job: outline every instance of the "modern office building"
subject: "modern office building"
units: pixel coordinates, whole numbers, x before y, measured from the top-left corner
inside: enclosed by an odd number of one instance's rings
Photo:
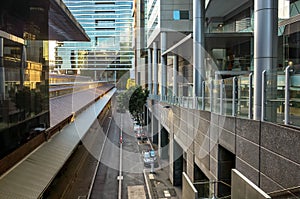
[[[56,69],[63,71],[71,71],[86,76],[90,76],[97,81],[117,81],[126,72],[132,67],[133,56],[132,43],[132,1],[118,0],[95,1],[79,0],[65,0],[66,5],[75,17],[78,22],[82,25],[88,35],[91,39],[90,42],[59,42],[56,51]]]
[[[151,95],[147,104],[148,110],[147,115],[151,122],[148,126],[153,142],[157,144],[160,156],[169,168],[169,176],[172,183],[182,187],[183,196],[191,195],[197,189],[193,197],[220,197],[243,198],[247,197],[254,198],[299,198],[300,178],[299,174],[300,160],[296,153],[300,149],[299,112],[298,106],[299,96],[299,52],[299,12],[300,0],[238,0],[220,1],[216,0],[170,1],[153,0],[145,2],[144,7],[146,14],[144,25],[146,29],[145,40],[148,53],[142,57],[146,61],[145,69],[136,68],[137,72],[143,72],[144,81],[139,79],[138,83],[147,82]],[[192,183],[195,189],[191,188]]]
[[[147,63],[146,56],[147,52],[146,45],[146,39],[145,35],[147,34],[146,32],[145,23],[147,22],[145,12],[146,11],[145,0],[135,0],[133,4],[133,38],[134,60],[134,75],[138,84],[146,86],[148,82],[147,74],[145,70],[147,70]]]
[[[31,140],[36,136],[38,132],[49,127],[49,87],[48,79],[49,71],[48,56],[49,52],[48,47],[48,40],[57,40],[61,41],[68,40],[75,40],[88,41],[89,39],[82,28],[75,20],[64,4],[58,0],[43,0],[35,1],[31,0],[27,1],[11,0],[13,1],[1,2],[0,15],[1,15],[0,26],[0,159]],[[6,167],[6,164],[13,164],[25,155],[31,150],[23,150],[17,160],[11,157],[9,162],[2,163],[2,169]],[[37,147],[38,143],[33,143],[31,148]]]

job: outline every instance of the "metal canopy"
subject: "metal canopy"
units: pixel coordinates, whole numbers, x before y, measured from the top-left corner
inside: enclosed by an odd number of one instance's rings
[[[49,40],[66,41],[90,41],[90,39],[88,35],[87,35],[82,27],[76,20],[69,10],[63,2],[62,0],[50,0],[49,19],[48,26],[49,24]]]

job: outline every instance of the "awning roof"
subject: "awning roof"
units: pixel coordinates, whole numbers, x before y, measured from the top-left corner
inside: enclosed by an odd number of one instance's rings
[[[43,193],[70,156],[77,145],[84,136],[97,117],[111,98],[117,89],[114,88],[92,105],[80,114],[79,114],[74,122],[64,128],[49,141],[45,143],[35,151],[32,153],[24,160],[5,175],[1,176],[0,181],[0,199],[36,199],[41,197]]]
[[[90,39],[88,35],[87,35],[82,27],[77,21],[63,2],[62,0],[50,0],[49,19],[49,40],[66,41],[90,41]]]

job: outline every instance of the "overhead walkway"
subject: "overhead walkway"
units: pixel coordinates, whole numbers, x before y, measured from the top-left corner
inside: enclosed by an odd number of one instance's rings
[[[50,101],[50,127],[54,127],[59,123],[75,114],[83,109],[91,103],[92,103],[98,99],[114,86],[112,84],[108,84],[100,87],[91,89],[74,92],[69,94],[57,97],[51,98]]]
[[[22,161],[5,174],[0,177],[0,199],[31,199],[42,198],[44,192],[50,184],[51,182],[66,162],[82,138],[86,133],[101,112],[110,100],[116,91],[117,89],[113,88],[103,96],[78,114],[74,121],[63,128],[60,132],[55,135],[47,142],[46,142],[29,155]]]

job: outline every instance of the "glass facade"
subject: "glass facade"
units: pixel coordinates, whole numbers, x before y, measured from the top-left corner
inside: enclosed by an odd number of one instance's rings
[[[56,49],[56,67],[60,69],[80,69],[80,75],[89,76],[98,81],[100,80],[106,81],[110,79],[118,78],[122,75],[120,70],[116,75],[114,68],[132,68],[133,51],[132,48],[132,25],[133,21],[132,14],[132,1],[109,0],[105,1],[71,0],[65,0],[65,3],[76,19],[82,26],[90,38],[90,42],[61,42]],[[95,70],[92,68],[98,68]]]
[[[17,148],[36,135],[35,128],[40,127],[46,128],[49,127],[49,113],[48,80],[48,45],[46,41],[48,37],[48,17],[49,3],[47,0],[35,1],[14,1],[2,2],[0,12],[1,16],[0,31],[0,121],[0,158]]]
[[[221,16],[224,11],[205,19],[205,32],[206,66],[208,67],[213,66],[212,69],[206,68],[205,79],[203,83],[205,87],[203,93],[206,98],[198,98],[198,103],[196,108],[218,113],[222,115],[231,115],[239,117],[253,118],[254,103],[253,92],[255,87],[253,78],[254,66],[254,11],[254,7],[253,2],[249,2],[247,6],[243,6],[243,9],[233,10],[227,17]],[[300,104],[299,100],[300,94],[300,28],[300,0],[278,0],[278,47],[274,67],[275,71],[266,71],[266,78],[272,76],[275,83],[274,90],[264,90],[265,99],[264,100],[270,107],[265,106],[261,109],[264,115],[264,120],[279,123],[286,123],[296,126],[300,126]],[[178,104],[185,107],[194,108],[193,99],[191,92],[192,86],[188,89],[181,89],[185,82],[181,80],[178,83],[178,96],[176,99],[172,98],[172,91],[165,96],[165,100],[173,104]],[[184,57],[178,57],[179,73],[190,83],[194,82],[192,67],[191,63],[184,59]],[[285,75],[285,70],[287,66],[293,66],[290,74],[290,78],[287,82]],[[178,11],[172,12],[173,20],[177,20],[180,16]],[[289,109],[285,117],[285,100],[290,102]],[[288,88],[290,95],[287,99],[285,92]],[[153,9],[148,9],[150,12],[149,16],[154,13]],[[153,1],[149,1],[151,6],[154,8]],[[168,61],[170,67],[173,67],[172,62]],[[168,79],[172,79],[172,73],[169,75]],[[270,86],[268,80],[264,84]],[[285,121],[288,116],[289,122]],[[181,66],[185,66],[181,71]]]

